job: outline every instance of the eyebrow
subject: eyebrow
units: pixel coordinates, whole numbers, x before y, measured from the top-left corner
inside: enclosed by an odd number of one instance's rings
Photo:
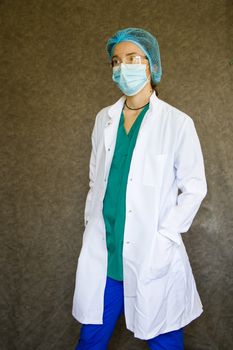
[[[126,56],[128,56],[134,54],[138,54],[139,56],[139,53],[137,52],[129,52],[131,53],[127,53]],[[113,57],[112,55],[112,58],[116,57],[120,57],[118,55],[114,55]]]

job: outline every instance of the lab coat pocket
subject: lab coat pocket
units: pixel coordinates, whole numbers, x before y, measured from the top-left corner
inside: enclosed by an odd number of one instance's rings
[[[151,152],[148,152],[145,154],[142,181],[143,185],[147,186],[151,186],[159,188],[162,186],[166,157],[167,159],[167,154],[155,154]]]
[[[175,242],[166,237],[162,235],[157,231],[155,234],[154,240],[151,247],[151,255],[150,253],[148,268],[149,266],[148,273],[148,277],[151,279],[157,278],[161,278],[169,274],[174,256]]]

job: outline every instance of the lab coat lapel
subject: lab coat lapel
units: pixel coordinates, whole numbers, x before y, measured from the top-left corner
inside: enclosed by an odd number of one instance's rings
[[[124,104],[125,99],[125,95],[123,95],[118,101],[109,108],[108,112],[108,116],[106,124],[104,128],[104,140],[105,150],[107,154],[108,148],[112,146],[112,144],[115,139],[116,134],[122,109]]]
[[[107,118],[106,123],[104,127],[104,143],[106,159],[105,164],[105,179],[108,172],[109,166],[110,166],[116,141],[116,137],[120,118],[123,107],[126,97],[127,96],[123,95],[107,110]],[[150,116],[158,113],[160,104],[159,105],[159,100],[154,91],[150,98],[150,104],[149,109],[144,117],[140,127],[138,138],[140,138],[140,134],[146,131],[145,125],[147,124],[147,121]]]
[[[119,100],[108,109],[106,123],[104,127],[104,143],[105,153],[104,172],[104,176],[105,186],[108,175],[112,159],[116,141],[116,137],[120,118],[125,99],[125,95],[123,95]]]

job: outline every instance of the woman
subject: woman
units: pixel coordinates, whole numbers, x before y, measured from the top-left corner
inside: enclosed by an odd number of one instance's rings
[[[202,313],[203,309],[181,234],[188,231],[204,197],[208,193],[201,147],[192,118],[159,98],[156,89],[162,74],[159,49],[156,38],[148,32],[139,28],[127,28],[117,32],[108,40],[107,47],[108,56],[112,67],[112,79],[124,94],[117,102],[100,110],[96,117],[92,135],[92,149],[90,161],[90,186],[85,205],[85,228],[81,250],[78,261],[72,313],[75,319],[82,323],[80,337],[76,349],[81,350],[102,350],[107,348],[117,321],[121,314],[124,314],[127,329],[134,333],[134,337],[146,340],[150,349],[158,349],[179,350],[184,349],[184,335],[183,328]]]

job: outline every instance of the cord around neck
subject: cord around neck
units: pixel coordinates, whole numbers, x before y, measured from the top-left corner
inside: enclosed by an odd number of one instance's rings
[[[143,108],[149,104],[151,102],[149,102],[146,104],[138,108],[132,108],[128,106],[126,100],[125,100],[124,104],[128,109],[133,110],[138,110]]]

